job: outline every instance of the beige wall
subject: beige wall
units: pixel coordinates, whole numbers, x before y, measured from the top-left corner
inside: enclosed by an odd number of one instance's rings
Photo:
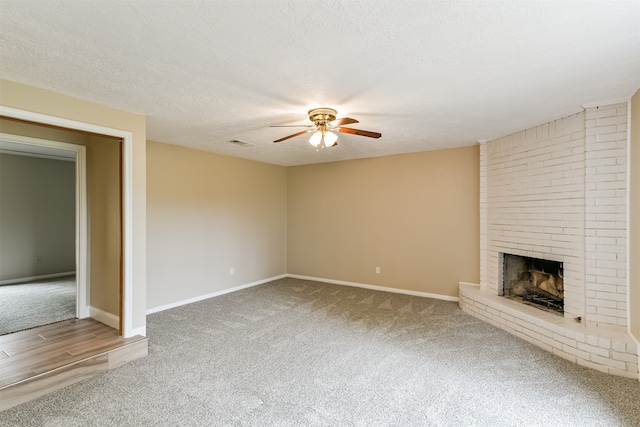
[[[90,295],[90,302],[91,306],[115,315],[119,316],[121,233],[120,220],[120,141],[115,139],[91,136],[89,142],[87,152],[87,191],[90,239],[90,258],[91,262],[90,275],[91,290]]]
[[[150,141],[147,145],[147,176],[148,308],[152,309],[287,273],[286,252],[286,226],[287,218],[286,169],[282,167]],[[235,274],[230,276],[230,268],[235,268]]]
[[[132,261],[132,307],[133,311],[132,326],[135,331],[146,326],[146,121],[144,116],[116,109],[38,88],[0,79],[0,102],[3,106],[95,125],[131,132],[133,137],[132,170],[132,197],[133,201],[131,230],[133,235],[131,255]]]
[[[75,271],[75,162],[9,154],[0,154],[0,281],[21,279],[37,276]],[[41,257],[42,262],[36,263],[36,257]]]
[[[630,210],[629,214],[630,222],[629,240],[630,244],[630,255],[629,259],[630,273],[629,280],[630,292],[629,296],[630,306],[629,314],[630,322],[630,332],[638,339],[640,339],[640,90],[632,97],[631,104],[630,159],[630,185],[629,189],[630,195]]]
[[[462,148],[330,163],[292,167],[288,169],[288,273],[451,296],[457,296],[459,281],[479,282],[479,151],[477,146]],[[375,274],[375,266],[381,267],[381,274]]]

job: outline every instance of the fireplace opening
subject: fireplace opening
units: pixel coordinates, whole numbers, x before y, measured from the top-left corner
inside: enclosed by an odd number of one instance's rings
[[[558,314],[564,314],[563,262],[552,261],[504,253],[503,257],[502,296]]]

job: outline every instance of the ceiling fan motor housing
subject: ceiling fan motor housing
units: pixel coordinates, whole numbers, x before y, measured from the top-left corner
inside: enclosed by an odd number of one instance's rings
[[[337,115],[337,111],[333,109],[329,108],[317,108],[315,109],[309,110],[308,115],[309,113],[309,119],[317,126],[325,126],[330,122],[336,120]]]

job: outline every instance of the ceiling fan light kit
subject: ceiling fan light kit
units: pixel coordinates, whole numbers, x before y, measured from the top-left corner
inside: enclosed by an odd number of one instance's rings
[[[337,145],[337,141],[338,137],[335,133],[328,131],[322,130],[318,130],[313,134],[309,140],[309,143],[313,146],[317,148],[321,148],[330,147]]]
[[[337,110],[330,108],[316,108],[308,111],[309,120],[313,123],[313,126],[301,125],[310,129],[278,139],[273,142],[277,143],[309,132],[314,132],[308,142],[315,148],[325,148],[336,146],[338,137],[334,132],[340,132],[375,138],[379,138],[383,135],[379,133],[343,127],[343,125],[357,123],[359,122],[354,119],[346,117],[341,119],[337,119]],[[281,126],[271,126],[274,127],[283,127]]]

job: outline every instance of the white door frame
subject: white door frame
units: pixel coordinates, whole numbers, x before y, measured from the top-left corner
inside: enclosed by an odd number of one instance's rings
[[[0,115],[12,118],[59,127],[121,138],[123,142],[122,177],[123,195],[122,199],[123,219],[123,243],[122,248],[123,254],[123,308],[122,312],[123,336],[127,338],[135,335],[132,324],[133,320],[133,213],[132,209],[133,203],[133,136],[132,132],[57,117],[8,107],[0,106]]]
[[[74,152],[75,156],[75,213],[76,217],[75,226],[75,254],[77,295],[76,296],[76,316],[81,319],[89,316],[90,297],[89,277],[90,266],[88,262],[87,208],[86,187],[86,147],[79,145],[4,133],[0,133],[0,140],[26,145],[51,148]]]

